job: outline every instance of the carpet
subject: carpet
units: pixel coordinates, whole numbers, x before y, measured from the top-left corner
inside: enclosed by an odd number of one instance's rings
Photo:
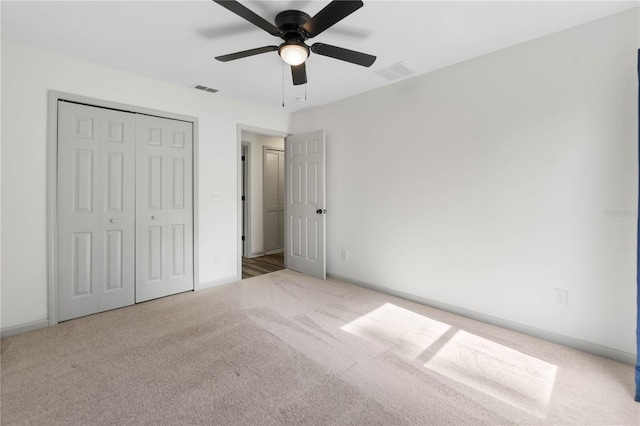
[[[1,424],[103,424],[336,425],[340,424],[395,425],[524,424],[539,425],[639,425],[640,404],[633,402],[633,367],[411,302],[333,280],[320,281],[286,269],[221,287],[177,295],[62,323],[55,326],[1,340]]]

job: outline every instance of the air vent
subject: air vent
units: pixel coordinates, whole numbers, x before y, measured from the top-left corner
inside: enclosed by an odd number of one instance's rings
[[[195,88],[199,90],[202,90],[207,92],[214,93],[218,92],[218,90],[205,86],[197,84],[195,84],[195,85],[191,87]]]
[[[393,81],[414,74],[412,70],[405,66],[404,63],[400,62],[377,70],[374,73],[389,81]]]

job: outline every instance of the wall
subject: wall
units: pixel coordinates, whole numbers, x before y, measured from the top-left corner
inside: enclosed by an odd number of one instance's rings
[[[197,117],[199,121],[199,155],[196,161],[199,167],[199,286],[204,287],[237,280],[238,226],[237,172],[238,168],[237,123],[287,132],[290,115],[279,110],[252,105],[189,88],[181,87],[3,41],[2,46],[2,178],[2,279],[2,329],[47,320],[46,192],[47,126],[47,90],[56,90],[131,105]],[[213,201],[211,195],[214,191],[221,194],[220,200]],[[220,263],[212,262],[214,253],[220,253]]]
[[[638,9],[627,12],[322,107],[294,114],[290,129],[289,116],[278,109],[263,108],[2,41],[2,118],[1,208],[2,260],[1,283],[3,328],[47,319],[46,256],[46,104],[48,89],[199,117],[199,216],[200,284],[206,286],[232,281],[237,278],[237,123],[296,134],[324,127],[327,137],[328,273],[404,293],[629,353],[635,353],[635,243],[637,204],[637,87]],[[568,289],[570,299],[566,308],[553,303],[554,288]],[[349,261],[341,261],[340,249],[349,249]],[[211,192],[220,192],[221,200],[211,201]],[[221,254],[218,265],[212,261],[214,252]]]
[[[259,256],[264,254],[263,213],[263,147],[265,146],[284,149],[284,138],[262,135],[250,132],[243,131],[241,135],[242,141],[250,144],[250,169],[249,173],[251,189],[250,190],[250,214],[251,222],[249,227],[250,235],[250,257]]]
[[[610,350],[626,359],[633,359],[635,340],[637,173],[637,90],[638,8],[604,19],[439,70],[325,106],[293,114],[291,134],[325,128],[327,143],[327,257],[329,274],[390,291],[410,295],[527,328],[544,331]],[[555,288],[568,290],[568,307],[554,303]],[[349,249],[348,261],[340,260],[342,248]]]

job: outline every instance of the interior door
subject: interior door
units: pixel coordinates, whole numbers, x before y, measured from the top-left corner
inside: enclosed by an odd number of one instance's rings
[[[192,123],[137,114],[136,137],[136,238],[136,303],[193,289],[193,197],[192,154],[193,134]]]
[[[306,134],[286,137],[286,189],[287,201],[285,207],[286,226],[285,231],[285,264],[287,268],[322,279],[326,279],[325,214],[325,142],[324,129]]]
[[[134,258],[135,196],[133,182],[135,175],[135,118],[134,114],[66,102],[58,102],[58,191],[57,222],[58,246],[58,301],[60,321],[134,304]]]
[[[284,150],[265,146],[263,152],[263,218],[264,250],[265,254],[270,254],[283,251],[284,246],[284,220],[285,188],[285,165]]]

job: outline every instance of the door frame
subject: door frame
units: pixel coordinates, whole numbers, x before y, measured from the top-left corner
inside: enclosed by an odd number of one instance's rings
[[[243,145],[242,134],[243,131],[260,135],[286,138],[290,134],[280,131],[267,129],[239,123],[237,125],[237,145],[236,149],[237,161],[237,217],[237,237],[236,241],[238,242],[237,255],[237,281],[242,279],[242,231],[242,222],[243,218],[242,209],[242,202],[241,198],[242,190],[242,143]]]
[[[191,122],[193,126],[193,177],[193,265],[194,291],[199,290],[198,219],[199,213],[198,192],[198,119],[194,117],[99,99],[59,91],[49,90],[47,110],[48,117],[47,136],[47,279],[48,301],[48,321],[50,326],[58,324],[58,297],[57,264],[58,260],[57,247],[58,243],[57,226],[57,180],[58,168],[57,157],[58,139],[58,102],[63,100],[91,106],[154,116],[162,118]]]
[[[243,257],[249,257],[251,253],[251,219],[250,221],[251,208],[251,143],[247,141],[242,141],[241,146],[240,163],[243,168],[241,172],[241,179],[240,192],[242,219],[241,217],[241,249]],[[245,198],[242,204],[242,198],[243,194]],[[243,155],[245,158],[244,163],[242,159]],[[242,240],[243,235],[245,240]]]

